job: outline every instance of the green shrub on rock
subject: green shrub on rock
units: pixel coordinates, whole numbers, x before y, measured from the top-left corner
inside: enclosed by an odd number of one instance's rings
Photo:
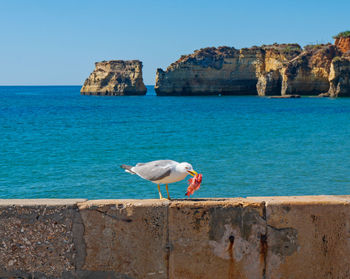
[[[343,31],[345,32],[341,32],[334,36],[333,35],[333,39],[345,38],[349,38],[350,36],[350,31]]]

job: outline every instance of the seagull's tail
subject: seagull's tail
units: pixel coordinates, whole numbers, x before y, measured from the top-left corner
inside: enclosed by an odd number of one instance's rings
[[[122,164],[124,165],[119,166],[122,168],[127,172],[131,174],[137,174],[131,170],[133,167],[133,166]]]

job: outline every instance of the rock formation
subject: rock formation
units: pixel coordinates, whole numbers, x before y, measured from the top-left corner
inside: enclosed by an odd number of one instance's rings
[[[257,55],[260,55],[261,49],[256,47],[238,50],[232,47],[220,47],[216,48],[213,47],[197,50],[192,54],[183,56],[177,61],[169,66],[165,72],[161,69],[157,69],[155,90],[158,95],[231,95],[235,94],[240,95],[255,95],[257,79],[255,72],[255,63],[257,59]]]
[[[169,66],[165,72],[161,69],[157,69],[156,82],[155,89],[158,95],[254,95],[258,94],[262,96],[269,95],[280,94],[282,83],[282,76],[281,72],[288,61],[300,54],[302,50],[300,46],[296,44],[273,44],[260,47],[245,48],[238,50],[232,47],[206,48],[194,51],[193,54],[183,56],[177,61]]]
[[[262,56],[256,61],[256,75],[258,79],[257,86],[256,84],[258,96],[277,95],[281,95],[282,77],[282,73],[284,68],[289,61],[301,53],[302,49],[298,44],[274,44],[272,45],[263,45],[261,52]]]
[[[191,54],[182,56],[179,60],[169,66],[165,71],[157,69],[155,90],[158,95],[248,95],[272,96],[276,95],[283,96],[306,95],[339,96],[350,96],[349,76],[350,72],[350,32],[343,32],[335,36],[335,44],[308,45],[303,49],[297,44],[282,44],[264,45],[260,47],[244,48],[239,50],[232,47],[205,48],[195,51]]]
[[[342,97],[346,96],[349,97],[350,95],[350,55],[348,56],[336,57],[332,62],[330,69],[330,73],[329,78],[330,87],[328,93],[330,97]]]
[[[109,61],[104,61],[95,63],[95,69],[86,80],[81,90],[81,95],[111,95],[115,96],[119,95],[145,95],[147,90],[143,82],[142,71],[142,62],[137,60],[126,61],[120,60],[113,60]]]
[[[335,40],[335,45],[342,53],[346,53],[346,52],[350,51],[350,31],[344,31],[346,32],[342,32],[332,38],[336,39]]]
[[[334,57],[331,62],[329,76],[328,75],[329,85],[329,90],[325,93],[319,95],[323,96],[336,97],[350,96],[350,43],[350,31],[345,31],[347,32],[342,32],[335,36],[334,37],[335,41],[335,45],[338,51],[337,56]]]
[[[329,83],[328,79],[330,70],[330,66],[333,58],[339,54],[339,52],[335,46],[330,44],[325,45],[307,46],[301,54],[289,61],[282,71],[282,86],[281,95],[293,94],[308,95],[316,95],[329,90]]]

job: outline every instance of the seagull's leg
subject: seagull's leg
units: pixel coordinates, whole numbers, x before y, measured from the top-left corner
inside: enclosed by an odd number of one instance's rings
[[[160,185],[158,183],[157,185],[159,193],[160,200],[161,199],[163,199],[160,189]]]
[[[168,189],[168,184],[166,184],[167,198],[169,200],[171,200]]]

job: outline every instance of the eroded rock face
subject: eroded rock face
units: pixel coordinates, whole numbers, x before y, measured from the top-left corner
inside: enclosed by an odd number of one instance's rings
[[[335,43],[334,43],[341,52],[345,53],[349,51],[350,51],[350,37],[340,37],[335,39]]]
[[[288,62],[289,61],[301,53],[302,49],[298,44],[274,44],[272,45],[262,46],[262,56],[257,60],[256,75],[258,79],[257,86],[257,91],[259,96],[276,95],[281,95],[282,77],[282,71]]]
[[[346,56],[344,56],[335,58],[331,63],[329,79],[330,87],[328,93],[330,97],[341,97],[345,96],[349,97],[350,95],[350,55]]]
[[[155,89],[158,95],[249,95],[272,96],[318,95],[327,96],[348,96],[350,71],[348,66],[350,54],[350,38],[338,38],[334,45],[330,44],[312,45],[307,46],[303,49],[297,44],[276,44],[242,49],[238,50],[232,47],[205,48],[188,55],[183,56],[177,61],[169,66],[165,72],[161,69],[157,70]]]
[[[155,90],[158,95],[216,95],[220,94],[225,95],[255,95],[257,79],[255,71],[257,56],[261,56],[261,48],[254,47],[247,49],[238,50],[232,47],[216,47],[197,50],[192,54],[183,56],[177,61],[169,66],[166,71],[157,69]]]
[[[286,66],[282,71],[282,86],[281,95],[295,94],[304,95],[317,95],[323,92],[327,92],[329,88],[329,80],[328,82],[331,62],[334,57],[340,54],[338,49],[333,45],[330,44],[326,45],[320,45],[307,48],[298,56],[288,62]]]
[[[143,82],[142,71],[142,62],[137,60],[124,61],[122,60],[113,60],[109,61],[104,61],[95,63],[95,69],[86,80],[81,90],[81,95],[113,95],[117,96],[124,95],[145,95],[147,90]]]
[[[260,47],[245,48],[238,50],[232,47],[204,48],[206,49],[197,50],[192,54],[183,56],[177,61],[169,66],[166,71],[159,69],[157,71],[155,89],[158,95],[254,95],[258,94],[262,96],[269,95],[280,95],[282,83],[282,76],[281,71],[288,61],[300,54],[302,50],[298,44],[273,44]]]

